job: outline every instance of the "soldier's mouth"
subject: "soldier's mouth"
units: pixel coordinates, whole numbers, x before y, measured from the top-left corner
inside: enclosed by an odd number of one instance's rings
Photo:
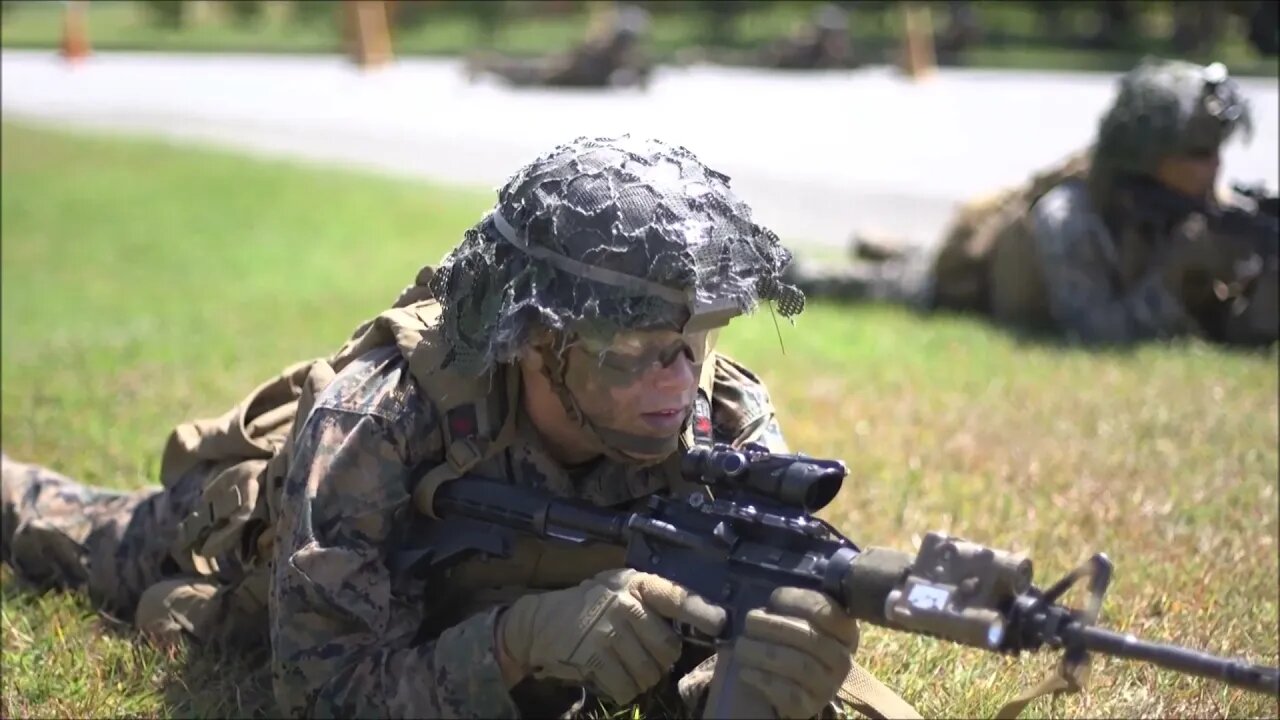
[[[684,408],[673,408],[653,412],[643,413],[642,416],[646,423],[657,430],[668,431],[679,428],[682,424],[686,413]]]

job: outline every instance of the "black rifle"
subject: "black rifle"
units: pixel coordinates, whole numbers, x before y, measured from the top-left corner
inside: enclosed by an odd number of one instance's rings
[[[690,628],[679,628],[687,640],[720,647],[716,682],[708,695],[704,717],[738,717],[760,709],[730,707],[736,676],[728,643],[742,632],[746,613],[765,606],[776,587],[791,586],[820,590],[835,599],[856,619],[896,630],[928,635],[990,651],[1013,654],[1044,648],[1063,649],[1064,668],[1082,666],[1090,652],[1145,661],[1179,672],[1215,679],[1239,688],[1280,696],[1280,670],[1170,645],[1152,643],[1092,626],[1111,578],[1111,562],[1099,553],[1044,591],[1032,585],[1032,562],[1023,557],[934,533],[927,535],[916,557],[887,548],[861,549],[829,524],[810,515],[834,499],[848,471],[842,462],[769,452],[764,446],[748,445],[738,450],[719,445],[692,449],[682,457],[682,475],[707,489],[681,500],[653,495],[644,512],[617,512],[500,482],[466,477],[414,494],[418,510],[433,518],[425,545],[396,557],[397,566],[414,571],[443,566],[474,553],[507,556],[517,532],[568,543],[607,543],[626,547],[625,566],[666,578],[726,609],[726,625],[719,638],[698,637]],[[1065,608],[1056,602],[1069,588],[1087,576],[1091,598],[1084,611]]]
[[[1203,298],[1203,302],[1188,301],[1188,309],[1209,339],[1241,346],[1269,346],[1277,339],[1277,319],[1274,314],[1277,274],[1280,270],[1280,198],[1258,185],[1235,184],[1231,187],[1237,195],[1249,199],[1254,207],[1248,208],[1231,205],[1213,208],[1206,216],[1208,232],[1230,252],[1245,250],[1253,254],[1238,268],[1243,268],[1242,275],[1235,277],[1213,278],[1211,293],[1191,294]]]
[[[1280,216],[1280,194],[1268,190],[1264,183],[1237,183],[1231,185],[1232,190],[1237,194],[1250,199],[1256,204],[1258,214],[1274,219]]]
[[[1275,257],[1280,251],[1280,197],[1270,192],[1261,184],[1248,185],[1237,183],[1232,185],[1232,191],[1242,197],[1249,199],[1255,207],[1251,210],[1236,206],[1228,206],[1214,209],[1208,216],[1210,232],[1251,239],[1255,252],[1264,258]]]

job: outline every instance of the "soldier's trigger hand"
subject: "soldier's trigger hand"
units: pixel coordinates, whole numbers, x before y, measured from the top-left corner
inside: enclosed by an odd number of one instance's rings
[[[498,634],[507,655],[536,678],[553,678],[573,683],[592,686],[618,703],[627,703],[659,682],[679,658],[682,642],[671,626],[671,620],[686,622],[710,634],[718,634],[724,621],[724,612],[662,578],[628,569],[605,571],[573,588],[524,596],[514,603],[500,616]]]
[[[1181,292],[1188,278],[1197,275],[1228,281],[1240,279],[1242,274],[1248,274],[1258,259],[1254,244],[1244,237],[1216,232],[1202,215],[1193,215],[1175,229],[1168,259],[1165,265],[1166,280],[1172,290]]]
[[[663,617],[673,621],[691,626],[703,634],[714,637],[722,631],[726,618],[725,610],[709,603],[699,596],[688,592],[685,588],[662,577],[646,573],[635,573],[632,577],[631,586],[633,595],[645,605]]]
[[[740,683],[758,693],[772,706],[778,717],[815,717],[834,696],[849,672],[859,639],[857,622],[825,594],[813,590],[785,587],[774,591],[767,609],[752,610],[746,617],[743,635],[734,643],[735,654],[741,668]]]

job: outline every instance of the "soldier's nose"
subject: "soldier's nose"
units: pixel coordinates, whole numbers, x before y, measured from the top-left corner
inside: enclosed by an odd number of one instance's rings
[[[656,368],[653,378],[654,386],[659,389],[683,391],[696,383],[697,379],[694,373],[692,363],[686,354],[680,354],[669,366]]]

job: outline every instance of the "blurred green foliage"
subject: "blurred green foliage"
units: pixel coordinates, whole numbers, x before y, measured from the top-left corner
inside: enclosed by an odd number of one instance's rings
[[[187,5],[181,2],[172,2],[168,0],[142,0],[141,4],[145,9],[150,19],[157,27],[169,30],[183,28],[185,20]]]
[[[1276,55],[1280,42],[1276,0],[1081,0],[1058,2],[952,0],[929,3],[939,64],[1061,70],[1123,70],[1146,54],[1226,62],[1236,74],[1276,76]],[[338,52],[342,46],[340,0],[95,0],[90,3],[90,38],[98,49],[287,52]],[[535,55],[566,50],[584,37],[596,13],[612,4],[603,0],[392,0],[389,12],[397,55],[452,55],[495,46],[509,53]],[[695,46],[740,50],[756,48],[802,30],[822,3],[815,0],[637,0],[653,17],[649,46],[657,60],[671,62]],[[849,13],[849,31],[855,54],[865,63],[893,63],[901,46],[901,4],[879,0],[835,1]],[[62,3],[4,0],[0,41],[7,47],[55,47],[60,39]]]

